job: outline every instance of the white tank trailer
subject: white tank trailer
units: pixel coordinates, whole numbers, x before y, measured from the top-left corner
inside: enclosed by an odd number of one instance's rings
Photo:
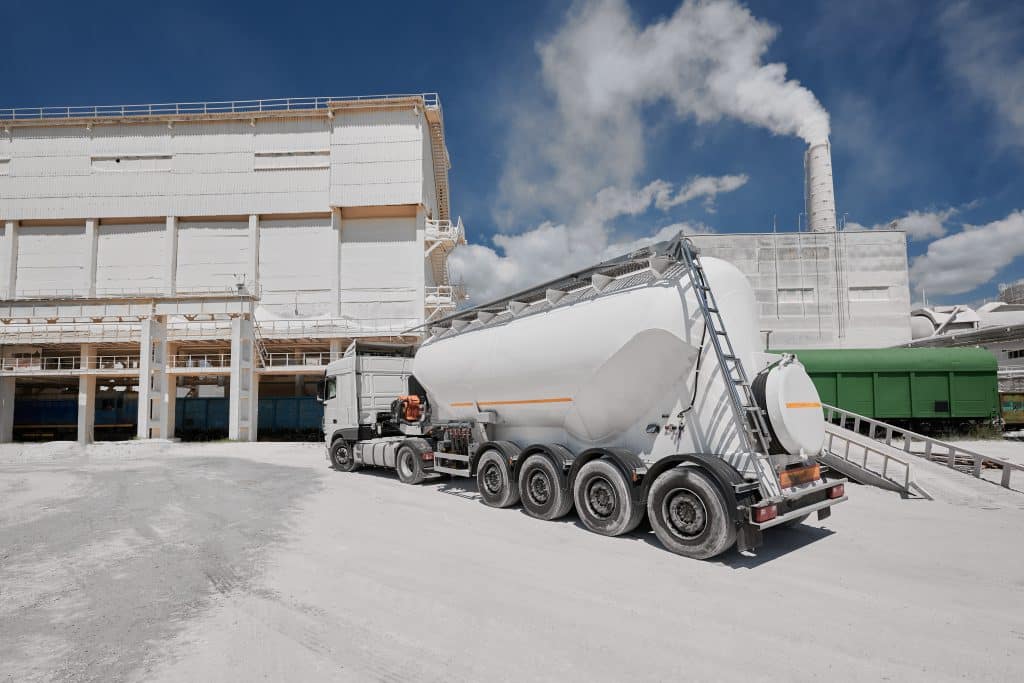
[[[396,468],[402,481],[419,483],[432,473],[475,477],[483,502],[499,508],[521,503],[528,515],[553,520],[575,509],[586,528],[611,537],[633,531],[646,514],[661,543],[674,552],[697,558],[712,558],[736,544],[744,551],[758,546],[765,528],[798,523],[814,512],[824,519],[834,504],[845,501],[844,480],[827,480],[816,460],[826,435],[819,396],[796,358],[760,352],[754,292],[745,277],[730,263],[700,256],[682,236],[433,323],[412,359],[407,349],[358,348],[327,368],[325,383],[325,437],[330,463],[344,472],[366,465]],[[387,410],[363,409],[363,402],[381,406],[380,391],[370,397],[366,386],[380,386],[385,377],[404,378]]]

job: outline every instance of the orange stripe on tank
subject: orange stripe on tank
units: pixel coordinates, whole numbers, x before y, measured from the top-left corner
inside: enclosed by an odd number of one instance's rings
[[[785,404],[787,408],[821,408],[820,402],[788,402]]]
[[[484,406],[524,405],[537,404],[564,403],[574,401],[569,397],[556,397],[554,398],[531,399],[517,400],[482,401],[475,404],[472,402],[459,402],[450,404],[451,407],[471,407],[475,405]]]

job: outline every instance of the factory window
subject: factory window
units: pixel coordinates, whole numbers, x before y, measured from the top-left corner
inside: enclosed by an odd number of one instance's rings
[[[1013,350],[1007,351],[1007,355],[1008,359],[1019,359],[1024,358],[1024,349]]]
[[[849,300],[853,302],[870,302],[889,301],[889,286],[857,286],[849,288]]]
[[[806,304],[815,303],[814,288],[807,287],[805,288],[778,288],[778,302],[781,304]]]
[[[10,158],[0,158],[0,175],[9,175],[10,162]]]

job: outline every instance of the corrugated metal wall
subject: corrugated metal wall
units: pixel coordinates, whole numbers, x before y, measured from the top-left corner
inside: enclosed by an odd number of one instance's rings
[[[359,319],[415,320],[422,317],[422,302],[420,294],[423,255],[422,246],[417,239],[415,217],[399,218],[349,219],[344,221],[341,248],[341,308],[343,316]]]
[[[178,233],[177,288],[183,290],[217,287],[229,288],[242,281],[247,274],[249,254],[248,223],[234,222],[197,222],[181,222]]]
[[[161,224],[129,224],[125,225],[101,225],[98,232],[96,284],[97,294],[112,293],[117,290],[158,291],[164,289],[164,254],[165,226]]]
[[[84,226],[36,226],[19,228],[18,237],[17,288],[19,293],[30,294],[37,292],[70,292],[87,294],[89,287],[89,274],[87,270],[88,244]]]
[[[334,306],[332,300],[338,249],[337,238],[329,217],[263,221],[260,230],[260,280],[262,292],[261,306],[273,315],[284,317],[308,317],[334,315]]]

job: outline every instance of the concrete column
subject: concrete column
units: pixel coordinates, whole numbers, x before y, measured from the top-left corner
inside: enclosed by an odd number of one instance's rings
[[[339,339],[329,339],[331,359],[332,361],[338,358],[340,358],[343,351],[343,340]]]
[[[258,380],[255,370],[254,327],[251,319],[242,317],[232,319],[231,346],[231,368],[229,390],[229,438],[233,440],[248,441],[256,441],[258,386]]]
[[[165,372],[163,374],[163,386],[160,398],[160,415],[156,422],[161,438],[170,439],[174,438],[175,432],[177,388],[177,376]],[[166,356],[164,364],[166,368],[171,366],[171,358],[177,351],[177,343],[166,342]]]
[[[426,272],[429,267],[429,262],[425,262],[423,268],[417,270],[416,280],[417,284],[417,305],[416,310],[417,322],[422,322],[426,318],[425,302]],[[416,235],[419,254],[425,254],[426,208],[421,204],[417,207],[416,220]],[[445,283],[433,283],[437,286]]]
[[[80,444],[92,443],[94,439],[96,384],[96,375],[82,374],[79,379],[77,427],[77,439]],[[80,368],[84,371],[94,367],[95,346],[89,344],[82,344],[80,348]]]
[[[166,424],[167,415],[173,408],[168,409],[166,404],[167,398],[168,376],[166,371],[169,358],[167,345],[166,322],[161,316],[143,320],[141,326],[139,392],[137,437],[141,439],[156,438],[169,438],[166,430],[162,430],[161,426]],[[173,424],[173,413],[171,419]]]
[[[13,431],[16,377],[0,377],[0,443],[7,443],[13,441]]]
[[[167,216],[166,223],[164,246],[165,255],[164,264],[164,284],[167,294],[172,295],[176,293],[176,279],[178,244],[178,219],[174,216]]]
[[[260,236],[259,215],[250,215],[248,221],[248,232],[249,256],[247,270],[247,284],[250,291],[254,294],[258,292],[259,282],[259,264]]]
[[[19,227],[17,221],[5,221],[5,240],[8,246],[8,275],[6,284],[7,292],[6,298],[13,299],[16,297],[16,292],[18,261],[18,233]]]
[[[333,271],[333,280],[332,284],[333,296],[333,312],[336,317],[341,317],[341,271],[342,267],[341,258],[342,252],[341,248],[343,232],[341,213],[341,208],[334,207],[331,211],[332,227],[334,231],[336,242],[335,246],[336,256]]]
[[[86,219],[86,234],[88,254],[87,268],[88,288],[88,293],[90,297],[96,297],[97,284],[96,280],[97,272],[98,244],[98,219]]]

